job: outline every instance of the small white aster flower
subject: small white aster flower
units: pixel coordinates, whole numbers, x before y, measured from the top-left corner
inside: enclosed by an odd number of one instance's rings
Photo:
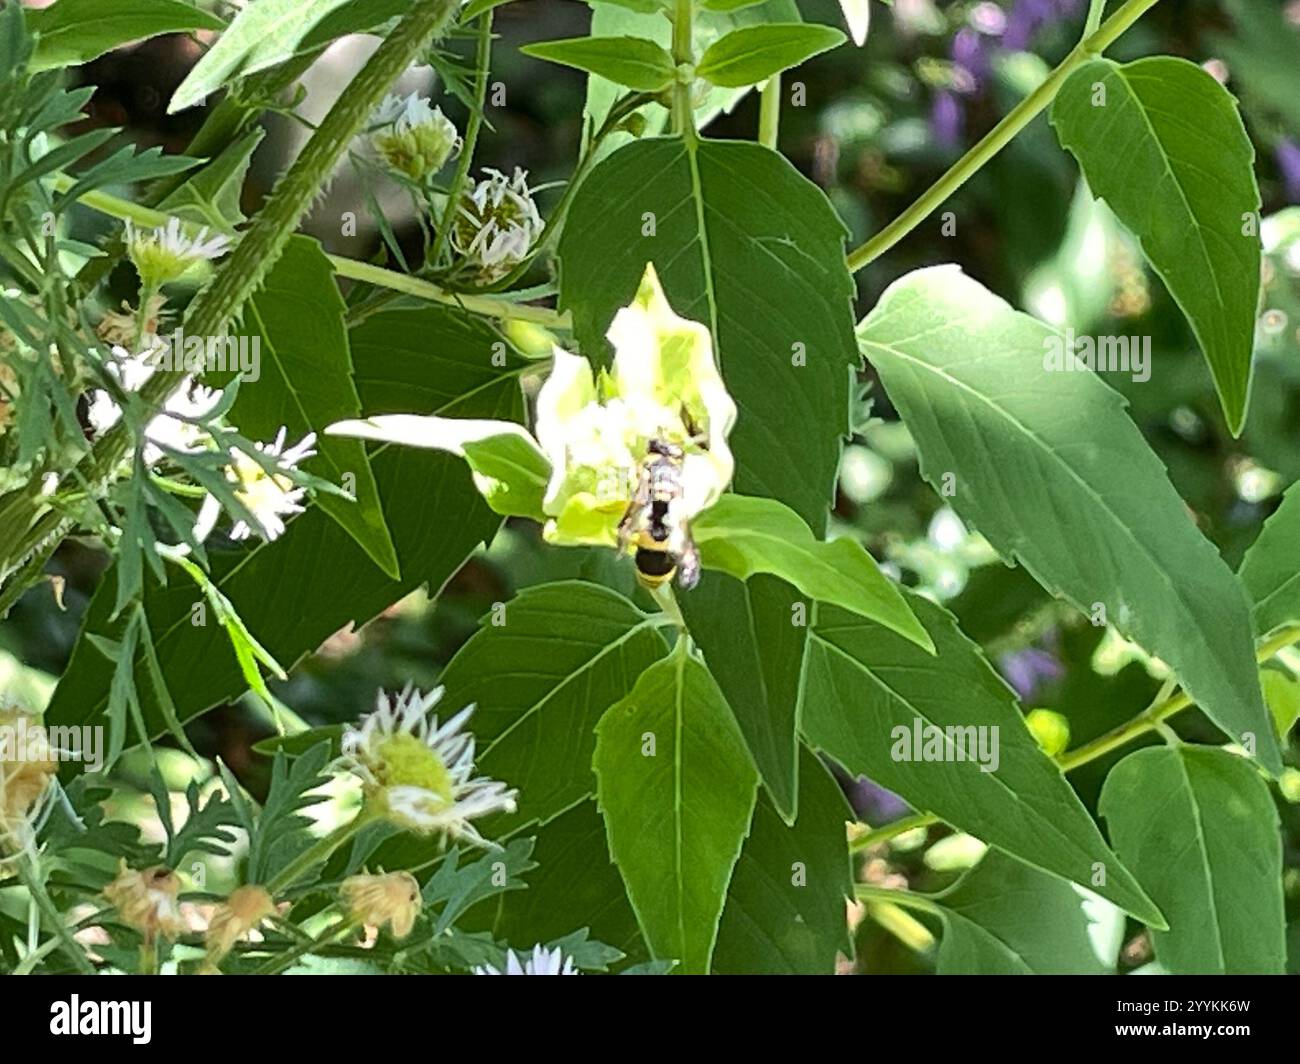
[[[504,973],[491,965],[476,966],[472,971],[477,975],[580,975],[579,971],[574,965],[572,958],[565,956],[561,948],[547,950],[539,944],[535,946],[531,956],[522,963],[512,950],[507,950]]]
[[[437,716],[427,716],[443,695],[442,687],[423,695],[410,684],[399,695],[390,698],[383,690],[378,693],[376,710],[343,734],[340,766],[353,773],[361,782],[367,802],[390,821],[419,834],[441,834],[479,846],[489,846],[470,821],[495,812],[515,812],[517,792],[501,782],[474,775],[475,739],[462,727],[476,708],[470,705],[440,725]]]
[[[372,115],[372,125],[377,127],[371,136],[371,144],[389,166],[417,182],[438,173],[463,145],[456,127],[439,108],[432,106],[427,98],[412,93],[405,97],[388,95]]]
[[[164,457],[159,444],[181,451],[194,451],[202,446],[207,437],[203,429],[179,418],[202,418],[212,410],[221,399],[222,392],[195,383],[192,378],[186,377],[166,401],[162,412],[150,421],[145,432],[144,460],[152,466]],[[112,360],[106,364],[107,371],[116,378],[123,391],[137,392],[156,372],[156,348],[134,355],[119,345],[111,349]],[[95,437],[101,436],[115,426],[121,418],[121,408],[106,390],[98,389],[91,393],[87,413],[87,420]]]
[[[284,516],[302,513],[301,501],[306,491],[297,485],[283,472],[270,473],[257,461],[237,448],[231,448],[232,463],[226,469],[227,480],[236,485],[234,495],[253,515],[258,527],[254,529],[241,519],[236,522],[230,534],[233,540],[248,539],[255,531],[268,541],[276,540],[285,530]],[[256,448],[263,455],[277,459],[275,465],[282,470],[295,470],[302,461],[315,455],[316,434],[310,433],[297,444],[285,451],[286,428],[281,427],[271,444],[256,443]],[[208,496],[203,503],[195,527],[195,537],[204,540],[213,527],[220,512],[220,503],[214,496]]]
[[[139,230],[128,220],[126,224],[126,241],[128,254],[147,287],[154,288],[177,279],[195,262],[215,259],[225,254],[230,245],[230,239],[220,233],[208,239],[209,228],[205,226],[192,238],[183,232],[180,220],[173,216],[164,227],[157,227],[151,234]]]
[[[464,193],[450,238],[456,250],[477,272],[481,280],[490,283],[506,276],[525,259],[545,227],[528,185],[526,172],[517,167],[512,177],[490,168],[483,168],[486,177]]]

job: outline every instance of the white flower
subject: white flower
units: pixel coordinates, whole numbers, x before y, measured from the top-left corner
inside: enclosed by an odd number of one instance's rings
[[[158,444],[182,451],[193,451],[201,447],[207,436],[202,428],[178,418],[201,419],[209,413],[221,399],[222,392],[198,384],[187,376],[165,403],[162,412],[151,420],[145,430],[144,460],[152,466],[165,457]],[[111,349],[112,361],[106,362],[106,368],[124,391],[137,392],[156,372],[156,347],[134,355],[119,345]],[[107,390],[97,389],[91,393],[87,413],[87,420],[95,437],[100,437],[116,425],[121,418],[121,408]]]
[[[268,541],[275,540],[285,531],[284,516],[302,512],[301,500],[306,492],[282,472],[269,473],[258,461],[236,448],[231,448],[232,463],[226,469],[227,480],[236,485],[234,495],[252,514],[258,526],[255,530],[242,520],[236,522],[230,534],[233,540],[247,539],[255,531]],[[276,459],[275,465],[279,470],[292,471],[303,461],[315,455],[316,434],[310,433],[294,447],[284,450],[286,429],[282,426],[271,444],[256,443],[256,449],[265,456]],[[220,503],[214,496],[208,496],[204,501],[195,528],[195,538],[204,539],[214,526],[220,511]]]
[[[580,975],[571,958],[565,956],[561,948],[546,950],[540,944],[534,947],[531,957],[522,963],[512,950],[507,950],[504,973],[490,965],[477,966],[473,970],[475,975]]]
[[[478,273],[481,280],[491,282],[506,276],[523,261],[545,227],[528,187],[526,171],[516,168],[512,177],[490,168],[483,168],[487,177],[465,192],[450,237],[456,250]]]
[[[864,45],[868,36],[870,24],[870,0],[840,0],[840,5],[854,41],[860,47]]]
[[[196,262],[215,259],[225,254],[230,245],[230,238],[218,233],[208,239],[209,228],[205,226],[192,238],[183,232],[180,220],[173,216],[164,227],[157,227],[151,234],[138,230],[128,219],[125,236],[128,254],[147,287],[153,288],[177,279]]]
[[[517,792],[501,782],[474,776],[475,741],[471,733],[460,730],[476,708],[469,705],[440,726],[437,716],[427,716],[443,695],[442,687],[423,695],[410,684],[393,699],[380,690],[376,710],[343,734],[341,766],[359,777],[368,802],[393,823],[421,834],[439,833],[480,846],[489,846],[470,821],[495,812],[515,812]]]
[[[439,108],[431,106],[428,99],[413,93],[404,98],[389,94],[372,115],[372,125],[378,128],[371,134],[371,142],[377,153],[394,169],[418,182],[439,172],[450,158],[459,152],[462,142],[456,127]]]

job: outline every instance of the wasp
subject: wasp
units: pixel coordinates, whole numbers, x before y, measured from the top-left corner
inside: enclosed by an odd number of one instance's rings
[[[640,467],[637,487],[618,528],[619,546],[624,551],[634,546],[638,580],[652,591],[676,577],[679,586],[687,591],[697,585],[700,574],[699,554],[686,523],[674,512],[683,494],[682,477],[685,453],[681,446],[654,437],[648,443],[647,454]]]

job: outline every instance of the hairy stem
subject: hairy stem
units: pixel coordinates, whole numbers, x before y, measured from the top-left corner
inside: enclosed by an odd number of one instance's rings
[[[440,258],[448,244],[464,190],[470,175],[479,134],[484,120],[491,55],[492,31],[494,12],[490,10],[479,17],[474,94],[476,106],[471,109],[465,132],[461,156],[449,192],[429,260],[435,268],[439,265]]]
[[[946,201],[1050,105],[1065,82],[1078,68],[1097,56],[1137,21],[1157,0],[1128,0],[1120,9],[1094,32],[1087,35],[1051,73],[1043,83],[1028,96],[960,159],[910,207],[863,245],[849,254],[847,263],[853,272],[861,270],[902,240]]]

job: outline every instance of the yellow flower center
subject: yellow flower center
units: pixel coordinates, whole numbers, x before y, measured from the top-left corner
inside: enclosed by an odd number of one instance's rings
[[[379,759],[376,774],[383,786],[414,786],[430,792],[449,805],[455,801],[455,790],[453,777],[441,758],[429,747],[414,735],[403,733],[388,737],[376,748]]]

